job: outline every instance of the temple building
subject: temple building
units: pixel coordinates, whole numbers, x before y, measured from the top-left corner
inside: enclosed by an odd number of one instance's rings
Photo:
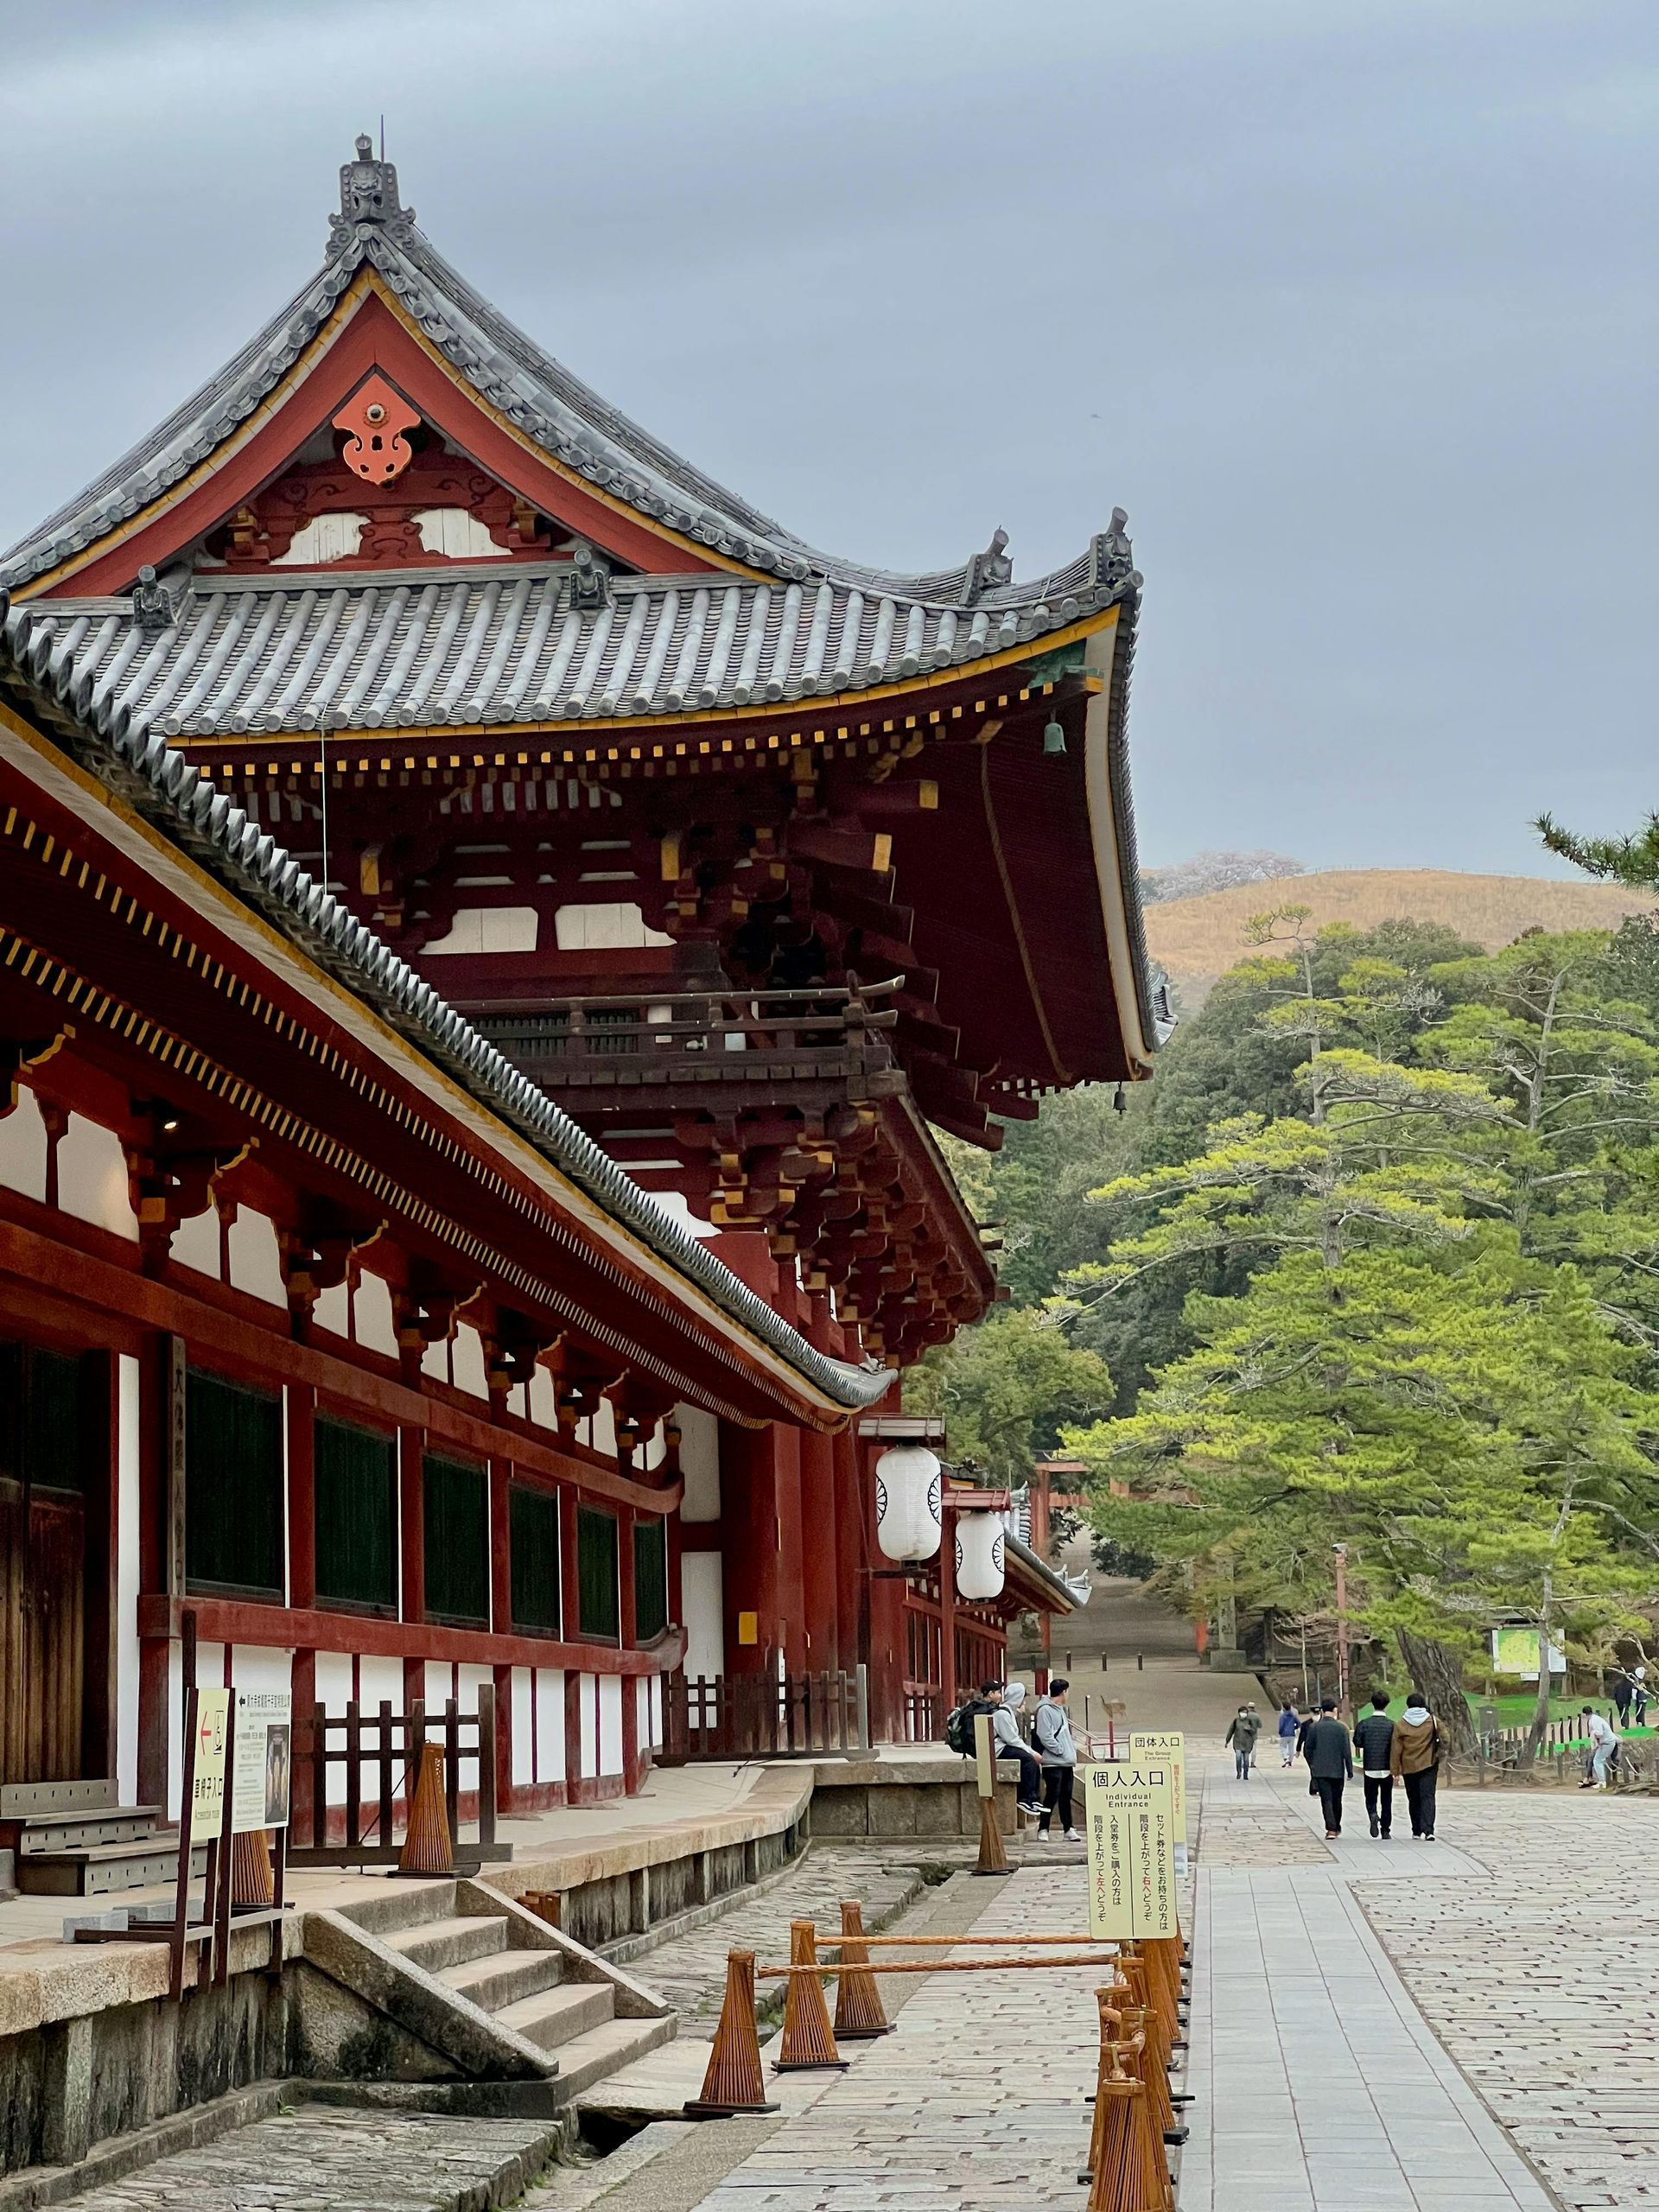
[[[876,1738],[936,1736],[960,1683],[999,1662],[1010,1618],[1069,1606],[1075,1594],[997,1519],[1007,1498],[938,1481],[939,1434],[901,1409],[902,1371],[995,1300],[993,1249],[955,1184],[938,1134],[991,1148],[1052,1090],[1142,1078],[1158,1038],[1138,906],[1124,727],[1140,585],[1121,514],[1063,569],[1016,582],[1002,532],[953,569],[903,576],[817,551],[640,430],[511,324],[435,251],[365,139],[345,166],[323,268],[199,393],[0,562],[0,1789],[99,1783],[126,1806],[176,1801],[179,1643],[188,1608],[207,1667],[321,1702],[495,1695],[503,1805],[522,1809],[637,1787],[680,1681],[863,1673]],[[931,1528],[906,1549],[882,1520],[901,1479],[919,1480]]]

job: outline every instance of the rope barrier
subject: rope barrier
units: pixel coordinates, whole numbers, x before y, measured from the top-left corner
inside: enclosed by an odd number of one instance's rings
[[[898,1975],[1058,1969],[1117,1965],[1117,1955],[1106,1953],[1072,1957],[1031,1959],[894,1962],[877,1969],[883,1978]],[[832,1966],[820,1961],[810,1963],[757,1968],[758,1980],[779,1980],[796,1976],[836,1977],[844,1974],[851,1975],[871,1971],[866,1965]]]

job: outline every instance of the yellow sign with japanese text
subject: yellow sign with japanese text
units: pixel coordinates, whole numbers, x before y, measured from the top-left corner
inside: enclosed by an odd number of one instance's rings
[[[1170,1766],[1130,1760],[1084,1767],[1085,1833],[1089,1855],[1090,1935],[1097,1940],[1173,1937],[1178,1931],[1175,1855],[1176,1832]]]
[[[225,1688],[205,1688],[196,1691],[194,1709],[194,1747],[190,1814],[190,1835],[193,1844],[218,1839],[221,1834],[224,1815],[231,1692]]]

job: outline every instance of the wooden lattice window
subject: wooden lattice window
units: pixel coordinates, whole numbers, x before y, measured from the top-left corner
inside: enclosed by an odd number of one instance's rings
[[[582,1504],[577,1510],[577,1546],[579,1631],[582,1639],[613,1643],[620,1642],[620,1605],[618,1523],[614,1514]]]
[[[562,1624],[560,1502],[558,1494],[514,1483],[509,1490],[509,1512],[512,1624],[514,1631],[559,1635]]]
[[[205,1592],[225,1591],[282,1602],[284,1595],[284,1459],[281,1401],[276,1395],[230,1382],[216,1376],[192,1370],[187,1376],[185,1541],[187,1586]]]
[[[636,1519],[633,1529],[635,1634],[638,1643],[645,1644],[664,1633],[668,1622],[666,1522],[662,1516]]]
[[[319,1603],[367,1610],[396,1617],[398,1592],[397,1451],[393,1437],[321,1416],[315,1425],[315,1583]]]
[[[429,1619],[460,1625],[488,1628],[490,1570],[486,1475],[483,1467],[429,1455],[423,1460],[425,1612]]]

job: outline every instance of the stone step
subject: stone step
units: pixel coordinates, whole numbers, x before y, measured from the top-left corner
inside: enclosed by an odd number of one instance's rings
[[[573,2099],[674,2037],[677,2024],[672,2015],[656,2018],[613,2018],[582,2032],[561,2046],[559,2074],[553,2087],[562,2100]]]
[[[574,2038],[613,2018],[613,1993],[608,1983],[563,1984],[523,1998],[501,2008],[493,2015],[500,2024],[546,2050],[560,2048]]]
[[[519,2000],[554,1988],[562,1981],[563,1962],[560,1954],[553,1950],[505,1948],[493,1955],[480,1956],[445,1967],[437,1976],[447,1986],[485,2010],[500,2014]]]
[[[119,1808],[117,1783],[113,1778],[0,1784],[0,1821],[28,1819],[68,1811],[87,1812]]]
[[[42,1896],[99,1896],[168,1883],[176,1876],[179,1857],[178,1840],[158,1836],[151,1845],[118,1842],[19,1857],[14,1878],[21,1894]],[[206,1871],[207,1849],[201,1845],[192,1854],[192,1874],[200,1878]]]
[[[430,1974],[438,1974],[463,1963],[504,1953],[508,1946],[505,1919],[479,1915],[449,1917],[419,1923],[382,1936],[390,1947]]]
[[[454,1879],[439,1877],[416,1881],[389,1875],[379,1880],[377,1893],[359,1898],[342,1910],[342,1916],[361,1929],[390,1943],[392,1935],[455,1916],[456,1885]]]
[[[108,1844],[146,1843],[156,1835],[161,1815],[158,1806],[104,1809],[78,1808],[23,1815],[24,1822],[17,1846],[19,1855],[25,1858]]]

